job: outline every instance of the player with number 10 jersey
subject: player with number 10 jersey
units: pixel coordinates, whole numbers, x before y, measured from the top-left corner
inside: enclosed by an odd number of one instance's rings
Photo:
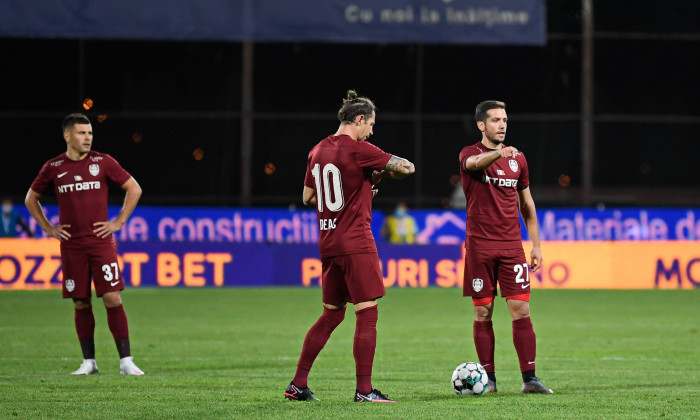
[[[376,245],[371,231],[372,191],[372,174],[375,170],[382,171],[392,156],[366,141],[357,141],[344,134],[338,136],[334,135],[328,136],[313,148],[309,155],[304,185],[316,191],[318,217],[320,234],[319,239],[319,247],[321,258],[327,257],[360,253],[376,252]]]
[[[337,132],[318,143],[309,153],[302,200],[306,206],[316,206],[320,231],[319,244],[322,267],[322,291],[323,313],[306,335],[294,378],[285,391],[285,397],[292,400],[317,400],[308,386],[308,377],[313,363],[334,330],[344,319],[346,305],[349,301],[355,305],[356,325],[353,346],[357,381],[354,402],[395,402],[372,386],[371,378],[377,331],[376,327],[378,312],[376,300],[386,294],[378,256],[371,228],[371,203],[378,190],[372,188],[384,177],[399,179],[415,172],[412,162],[384,152],[366,141],[372,135],[376,117],[376,108],[372,101],[350,90],[338,114],[340,125]]]

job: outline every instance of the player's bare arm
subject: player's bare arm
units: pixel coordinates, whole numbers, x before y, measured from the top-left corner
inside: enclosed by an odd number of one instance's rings
[[[302,199],[304,205],[307,206],[316,206],[317,204],[316,193],[315,189],[304,186],[303,194]]]
[[[394,179],[401,179],[415,172],[414,164],[407,160],[394,155],[390,159],[386,165],[385,169],[381,172],[385,174],[381,177],[384,177],[388,176]]]
[[[542,255],[539,238],[538,223],[535,204],[529,188],[524,188],[526,189],[518,191],[520,211],[524,221],[533,246],[530,255],[531,262],[530,265],[532,272],[538,271],[542,265]]]
[[[46,217],[39,200],[42,195],[38,193],[30,188],[25,198],[25,204],[32,216],[44,232],[46,232],[48,236],[53,237],[62,241],[70,238],[71,237],[70,233],[65,229],[70,229],[70,225],[65,224],[61,224],[54,226],[50,222]]]
[[[489,167],[499,159],[502,158],[508,158],[516,156],[520,152],[514,147],[510,146],[471,156],[465,161],[465,169],[468,171],[476,171],[485,169]]]
[[[114,221],[107,221],[97,222],[92,225],[96,227],[93,231],[99,238],[105,238],[115,232],[119,231],[131,215],[137,204],[142,193],[142,189],[133,177],[132,177],[120,187],[126,192],[123,206],[119,214]]]

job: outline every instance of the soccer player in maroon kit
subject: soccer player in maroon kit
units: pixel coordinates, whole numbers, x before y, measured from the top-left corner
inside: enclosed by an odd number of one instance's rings
[[[108,326],[115,340],[120,359],[120,374],[139,375],[145,374],[134,363],[131,356],[127,317],[123,308],[120,293],[124,288],[124,282],[118,265],[116,247],[112,234],[120,230],[134,210],[142,191],[136,180],[109,155],[91,151],[93,136],[90,120],[84,114],[70,114],[63,120],[63,135],[67,145],[67,151],[45,163],[28,191],[25,201],[26,206],[41,228],[50,236],[60,240],[61,259],[63,276],[62,294],[64,298],[72,298],[74,303],[76,329],[83,355],[83,363],[72,375],[85,375],[99,373],[95,358],[94,334],[95,322],[91,301],[91,276],[98,297],[102,297],[107,313]],[[114,221],[109,221],[107,212],[108,198],[108,179],[126,191],[123,207]],[[59,225],[52,225],[46,217],[39,201],[42,195],[48,191],[52,182],[59,208]]]
[[[503,145],[507,127],[506,103],[498,101],[484,101],[477,105],[475,115],[477,125],[482,134],[481,142],[463,148],[459,156],[462,187],[467,201],[466,250],[464,274],[463,295],[472,297],[475,313],[473,335],[478,357],[489,376],[488,392],[497,392],[494,360],[495,339],[492,322],[494,298],[497,294],[497,282],[500,286],[501,294],[506,300],[512,319],[513,340],[518,358],[523,380],[522,393],[554,393],[551,389],[545,387],[535,375],[536,339],[530,316],[530,271],[535,272],[541,267],[542,261],[535,204],[529,189],[529,173],[525,156],[515,148]],[[519,211],[523,218],[533,245],[530,255],[531,265],[527,263],[521,239]]]
[[[334,329],[343,321],[347,302],[354,303],[356,318],[353,352],[355,358],[357,383],[354,402],[395,402],[372,386],[371,377],[376,343],[378,311],[376,300],[386,294],[375,242],[371,230],[371,200],[378,191],[372,187],[385,177],[401,179],[415,171],[414,165],[407,160],[384,152],[366,140],[372,135],[376,116],[376,108],[372,101],[350,90],[338,114],[340,125],[337,132],[318,143],[309,153],[303,193],[303,203],[308,206],[316,206],[320,230],[319,247],[322,264],[322,291],[323,313],[306,335],[294,378],[285,391],[285,397],[294,400],[317,400],[308,386],[308,375],[316,358],[327,342]]]

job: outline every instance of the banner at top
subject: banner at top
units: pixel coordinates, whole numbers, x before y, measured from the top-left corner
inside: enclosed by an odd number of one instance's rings
[[[544,0],[238,0],[151,0],[146,2],[138,0],[56,0],[10,0],[0,7],[0,37],[190,40],[248,41],[308,41],[370,43],[506,44],[543,45],[546,41]]]

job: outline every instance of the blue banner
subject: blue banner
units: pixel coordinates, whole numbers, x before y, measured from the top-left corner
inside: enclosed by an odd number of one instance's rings
[[[546,41],[544,0],[262,0],[153,0],[149,1],[125,0],[10,0],[3,3],[0,15],[0,36],[11,37],[185,40],[367,42],[466,44],[506,44],[543,45]]]
[[[700,209],[631,208],[619,209],[537,209],[539,236],[542,241],[624,241],[700,240]],[[410,212],[416,219],[420,231],[417,236],[420,243],[449,244],[460,243],[465,239],[466,211],[449,211],[421,210]],[[523,240],[530,240],[521,217],[521,235]]]
[[[298,210],[263,208],[223,208],[138,206],[132,216],[116,237],[120,242],[193,242],[267,244],[318,244],[317,216],[315,210]],[[539,234],[542,241],[616,241],[620,240],[643,241],[661,241],[666,240],[693,241],[700,240],[700,209],[625,208],[600,210],[594,209],[538,209]],[[408,213],[415,218],[419,232],[416,237],[419,244],[460,244],[465,240],[466,211],[434,210],[413,210]],[[382,243],[381,228],[386,216],[382,211],[374,211],[372,225],[373,234],[378,243]],[[56,205],[45,205],[44,210],[51,223],[58,224],[58,210]],[[23,206],[15,206],[27,221],[33,231],[43,233]],[[109,206],[110,217],[114,218],[119,212],[119,206]],[[526,229],[522,227],[522,240],[529,240]]]

